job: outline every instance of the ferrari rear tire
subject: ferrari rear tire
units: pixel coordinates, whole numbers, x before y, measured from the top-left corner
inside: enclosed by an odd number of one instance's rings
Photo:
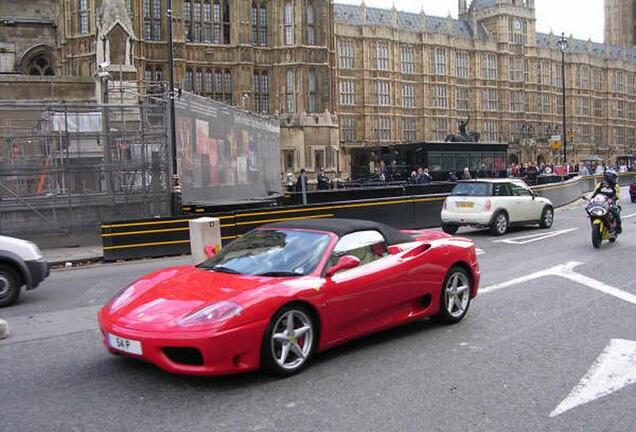
[[[465,316],[470,306],[472,286],[472,279],[467,271],[462,266],[454,266],[449,271],[444,281],[441,292],[440,303],[440,309],[436,319],[445,324],[455,324],[461,321]]]
[[[19,276],[13,268],[5,265],[0,265],[0,307],[10,306],[18,300],[21,290],[21,284]]]
[[[308,364],[315,353],[318,339],[318,331],[315,320],[309,310],[302,305],[292,304],[282,308],[273,317],[266,331],[261,348],[261,368],[264,372],[274,376],[285,377],[294,375],[302,371]]]
[[[455,235],[460,227],[457,225],[442,224],[442,229],[444,233],[451,235]]]

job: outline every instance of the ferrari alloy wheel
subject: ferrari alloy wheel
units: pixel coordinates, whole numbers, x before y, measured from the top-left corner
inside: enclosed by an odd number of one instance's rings
[[[440,305],[440,311],[437,318],[442,322],[449,324],[453,324],[462,320],[466,314],[470,306],[471,284],[471,279],[468,273],[464,268],[456,266],[449,271],[443,285],[441,294]]]
[[[10,267],[0,265],[0,307],[9,306],[15,303],[19,297],[20,293],[20,284],[19,279],[15,271]]]
[[[283,376],[288,376],[298,373],[303,369],[314,354],[317,336],[314,321],[308,311],[303,306],[291,305],[280,310],[273,318],[268,328],[262,348],[261,359],[262,366],[265,371],[274,375]]]
[[[491,230],[492,234],[499,236],[506,234],[508,230],[509,222],[508,217],[506,213],[501,211],[497,213],[491,226]]]

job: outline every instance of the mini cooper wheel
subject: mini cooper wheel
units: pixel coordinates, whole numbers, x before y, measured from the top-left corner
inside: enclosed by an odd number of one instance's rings
[[[317,342],[317,329],[313,317],[306,308],[298,305],[291,305],[283,308],[273,317],[267,329],[261,348],[261,367],[268,374],[284,377],[293,375],[303,370],[315,353]]]
[[[458,265],[450,269],[444,281],[441,294],[440,303],[440,310],[437,316],[438,321],[447,324],[454,324],[460,322],[465,316],[468,311],[471,300],[470,298],[472,285],[471,278],[466,270]]]
[[[506,234],[508,230],[509,226],[509,221],[508,217],[506,213],[500,210],[495,216],[491,226],[490,230],[492,234],[498,236],[502,236]]]
[[[442,227],[443,232],[444,232],[451,235],[455,235],[457,232],[460,226],[456,225],[443,224]]]
[[[554,220],[554,211],[551,206],[546,206],[543,210],[542,212],[540,226],[541,228],[548,229],[552,227]]]
[[[20,295],[20,289],[21,287],[19,278],[15,271],[10,267],[4,265],[0,265],[0,307],[10,306],[16,302]]]

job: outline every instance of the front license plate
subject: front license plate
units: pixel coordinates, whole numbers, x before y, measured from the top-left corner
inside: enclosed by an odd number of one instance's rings
[[[141,342],[127,339],[110,334],[108,336],[110,346],[115,349],[132,354],[138,355],[142,355],[142,349]]]
[[[458,208],[473,208],[474,206],[474,202],[458,202],[457,205]]]

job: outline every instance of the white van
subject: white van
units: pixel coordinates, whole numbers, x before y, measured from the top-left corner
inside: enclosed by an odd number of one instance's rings
[[[22,286],[29,290],[36,288],[50,273],[49,265],[44,259],[37,245],[31,242],[11,237],[4,236],[0,236],[0,307],[9,306],[16,302],[19,298]]]

